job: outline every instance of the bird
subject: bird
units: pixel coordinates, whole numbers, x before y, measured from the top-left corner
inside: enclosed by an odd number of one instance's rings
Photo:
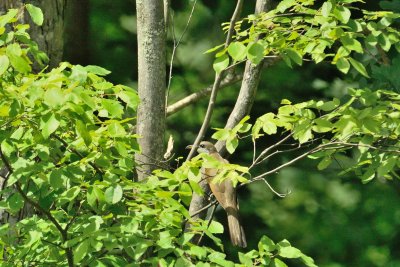
[[[230,238],[233,245],[244,248],[247,246],[247,243],[243,227],[240,223],[239,216],[239,209],[236,190],[232,183],[229,179],[226,179],[220,183],[213,182],[213,178],[218,174],[219,170],[215,168],[202,168],[202,178],[206,180],[210,187],[211,191],[219,203],[227,214],[228,226],[229,228]],[[214,145],[210,142],[206,141],[201,141],[197,149],[197,153],[205,153],[213,157],[217,160],[221,162],[228,163],[228,161],[221,156],[218,152]],[[186,147],[191,148],[192,144]]]

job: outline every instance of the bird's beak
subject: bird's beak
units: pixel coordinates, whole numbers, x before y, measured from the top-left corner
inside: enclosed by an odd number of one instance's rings
[[[187,147],[186,145],[186,149],[192,149],[193,145],[188,145]]]

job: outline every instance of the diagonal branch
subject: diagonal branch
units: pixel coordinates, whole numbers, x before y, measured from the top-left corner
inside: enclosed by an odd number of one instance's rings
[[[263,61],[256,65],[252,64],[251,61],[247,60],[244,72],[243,77],[241,88],[234,107],[229,117],[225,126],[225,129],[231,129],[239,123],[245,116],[249,114],[255,98],[260,78],[263,65]],[[255,14],[258,14],[267,10],[267,7],[269,3],[269,0],[257,0]],[[215,146],[221,155],[224,155],[226,152],[226,141],[218,141]]]
[[[200,142],[204,137],[209,125],[214,108],[218,90],[224,74],[224,70],[218,74],[216,74],[210,97],[209,103],[205,117],[203,123],[199,132],[191,149],[187,158],[188,161],[193,157],[196,150]],[[235,25],[237,20],[239,19],[243,4],[243,0],[238,0],[236,6],[236,7],[231,19],[227,37],[225,43],[225,47],[228,47],[231,41],[232,41],[232,37]]]

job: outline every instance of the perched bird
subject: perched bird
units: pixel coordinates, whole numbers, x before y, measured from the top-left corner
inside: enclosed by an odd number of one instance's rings
[[[243,228],[240,223],[239,218],[239,209],[237,199],[236,188],[234,188],[232,182],[228,179],[227,179],[220,183],[219,182],[215,183],[212,182],[213,178],[218,174],[219,170],[215,168],[203,168],[202,171],[202,178],[207,181],[213,194],[221,206],[226,211],[227,215],[230,237],[232,244],[243,248],[247,246],[245,234]],[[210,142],[206,141],[202,141],[199,145],[197,152],[200,153],[204,153],[208,154],[216,159],[221,162],[228,163],[218,152],[214,145]],[[189,146],[186,148],[190,148],[193,146]]]

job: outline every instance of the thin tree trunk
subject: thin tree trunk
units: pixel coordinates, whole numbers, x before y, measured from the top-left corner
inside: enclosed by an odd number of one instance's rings
[[[156,168],[157,162],[161,161],[164,152],[163,146],[165,127],[165,100],[166,78],[165,39],[165,33],[164,10],[163,0],[155,0],[151,1],[145,0],[136,0],[137,16],[138,56],[138,92],[140,100],[137,115],[137,134],[141,137],[138,139],[141,149],[141,154],[136,154],[137,171],[139,181],[145,178]]]

